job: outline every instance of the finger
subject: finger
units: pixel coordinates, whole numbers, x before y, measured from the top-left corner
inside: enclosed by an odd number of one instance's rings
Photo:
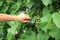
[[[24,16],[29,19],[30,19],[29,15],[25,14],[21,14]]]
[[[30,18],[27,14],[24,19],[25,20],[30,20]]]
[[[30,19],[29,15],[26,15],[27,19]]]
[[[30,18],[24,18],[24,22],[26,20],[30,20]]]
[[[23,20],[23,23],[30,22],[29,20],[25,20],[24,22]]]
[[[30,22],[30,18],[24,18],[24,20],[22,21],[29,20]]]

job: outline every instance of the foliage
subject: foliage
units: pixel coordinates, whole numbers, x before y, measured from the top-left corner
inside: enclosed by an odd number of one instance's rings
[[[4,13],[12,15],[18,15],[19,14],[23,11],[31,17],[31,21],[28,23],[22,23],[17,21],[17,19],[14,21],[10,21],[0,22],[0,40],[60,40],[60,0],[0,0],[0,13],[6,14]]]

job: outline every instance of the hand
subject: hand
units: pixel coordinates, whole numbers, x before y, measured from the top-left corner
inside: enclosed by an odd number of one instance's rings
[[[25,23],[25,22],[29,22],[30,20],[30,19],[29,15],[25,14],[21,14],[17,16],[18,20],[19,21]]]

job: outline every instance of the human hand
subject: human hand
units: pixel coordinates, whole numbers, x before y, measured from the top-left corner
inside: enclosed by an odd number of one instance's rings
[[[25,14],[21,13],[23,14],[19,14],[18,17],[17,15],[18,21],[25,23],[30,21],[30,19],[29,15]]]

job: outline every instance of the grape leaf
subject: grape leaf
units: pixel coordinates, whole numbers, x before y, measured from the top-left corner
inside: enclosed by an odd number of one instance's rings
[[[15,35],[16,31],[16,28],[13,27],[8,29],[8,33],[10,33],[14,35]]]
[[[27,0],[27,2],[25,2],[26,7],[31,8],[34,4],[34,2],[30,0]]]
[[[44,30],[45,34],[47,32],[48,28],[49,26],[50,28],[51,20],[51,15],[47,15],[41,18],[40,29]]]
[[[11,3],[13,1],[11,0],[6,0],[7,4]]]
[[[40,31],[37,36],[37,40],[48,40],[49,36],[48,33],[43,33],[45,32]]]
[[[53,8],[53,5],[50,5],[48,8],[50,13],[51,11],[52,13]]]
[[[44,5],[47,6],[50,4],[51,4],[52,0],[41,0]]]
[[[41,17],[41,23],[43,23],[48,22],[48,21],[51,17],[51,15],[49,13],[48,15]]]
[[[0,7],[2,5],[3,1],[4,0],[0,0]]]
[[[53,38],[58,39],[60,39],[60,29],[57,28],[55,24],[51,23],[49,27],[48,26],[49,31],[48,31],[50,36]]]
[[[7,22],[9,25],[10,26],[12,27],[7,30],[8,31],[7,38],[9,40],[11,40],[15,35],[18,27],[18,23],[17,19],[14,21]]]
[[[1,9],[1,13],[2,12],[6,13],[9,7],[9,5],[7,5],[3,6],[3,8]]]
[[[49,32],[49,35],[54,38],[56,39],[60,39],[60,30],[54,26],[51,26],[51,28]]]
[[[55,12],[52,16],[54,24],[55,24],[57,28],[60,28],[60,14],[56,13]]]
[[[11,6],[10,11],[9,9],[10,14],[15,14],[16,12],[20,7],[21,3],[18,2],[16,3],[15,4]]]
[[[30,30],[28,30],[24,33],[23,33],[19,36],[21,37],[17,39],[19,40],[36,40],[36,35],[34,31],[33,33],[33,31],[29,29]]]
[[[49,15],[49,12],[48,7],[44,7],[43,10],[43,16],[48,15]]]
[[[13,34],[9,33],[8,32],[7,39],[8,40],[12,40],[13,36]]]

